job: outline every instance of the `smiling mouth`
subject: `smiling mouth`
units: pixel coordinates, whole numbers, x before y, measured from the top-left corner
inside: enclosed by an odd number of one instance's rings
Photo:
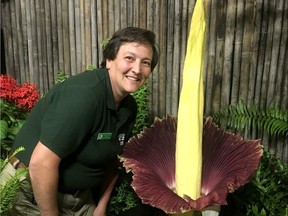
[[[133,81],[139,81],[140,79],[136,77],[126,76],[127,79]]]

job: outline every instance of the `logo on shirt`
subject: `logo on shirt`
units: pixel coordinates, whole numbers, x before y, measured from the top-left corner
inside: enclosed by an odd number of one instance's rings
[[[97,140],[108,140],[112,138],[112,133],[99,133],[97,137]]]
[[[124,134],[119,134],[118,139],[120,143],[120,146],[123,146],[124,144],[125,138],[125,134],[123,133]]]

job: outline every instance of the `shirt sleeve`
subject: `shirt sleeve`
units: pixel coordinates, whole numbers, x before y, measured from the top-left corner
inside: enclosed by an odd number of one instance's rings
[[[49,100],[49,107],[41,123],[41,130],[40,141],[51,150],[56,153],[59,157],[63,158],[75,151],[80,145],[92,128],[96,117],[97,110],[97,106],[102,103],[102,98],[100,93],[98,98],[97,96],[97,101],[93,99],[95,97],[92,92],[83,87],[64,87],[59,91]]]

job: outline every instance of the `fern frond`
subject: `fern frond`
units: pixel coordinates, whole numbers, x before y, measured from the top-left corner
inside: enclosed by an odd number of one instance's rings
[[[24,147],[20,147],[16,149],[11,156],[7,157],[3,162],[2,159],[0,164],[1,166],[0,165],[1,173],[5,167],[6,166],[9,161],[10,163],[10,161],[14,156],[20,152],[25,150],[25,149]]]
[[[6,184],[2,186],[1,184],[0,188],[1,196],[0,215],[7,215],[13,204],[13,201],[20,187],[21,181],[22,178],[26,176],[28,172],[28,168],[19,168],[18,170],[17,168],[15,175],[10,178],[6,183]]]
[[[288,115],[287,111],[282,110],[277,107],[271,107],[267,109],[257,109],[255,105],[248,107],[243,101],[239,101],[239,103],[235,105],[231,105],[227,108],[223,108],[217,112],[212,115],[214,121],[224,127],[236,130],[242,130],[246,128],[258,131],[261,135],[264,132],[268,133],[268,135],[273,136],[284,136],[288,134]]]

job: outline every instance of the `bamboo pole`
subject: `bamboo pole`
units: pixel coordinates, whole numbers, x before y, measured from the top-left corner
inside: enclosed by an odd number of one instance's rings
[[[214,80],[215,61],[216,55],[216,40],[217,42],[216,35],[217,11],[216,3],[218,2],[214,1],[216,0],[212,1],[211,2],[210,17],[209,15],[210,20],[209,25],[207,23],[207,31],[206,31],[208,34],[206,46],[208,51],[207,56],[207,64],[206,71],[205,84],[206,84],[204,88],[205,88],[204,93],[205,91],[205,100],[204,111],[205,115],[209,115],[211,113],[212,109],[213,86]]]
[[[288,109],[288,79],[288,63],[287,65],[288,59],[288,53],[287,51],[288,47],[287,43],[288,37],[288,19],[284,18],[287,17],[288,13],[287,14],[288,8],[288,3],[284,0],[281,28],[281,33],[279,49],[279,59],[277,64],[278,66],[276,73],[279,73],[279,76],[277,76],[276,84],[275,88],[276,96],[278,102],[278,106],[283,108],[281,109],[286,110]]]
[[[12,44],[11,49],[12,47],[12,53],[13,57],[12,57],[14,65],[13,63],[13,65],[11,74],[19,81],[22,83],[21,75],[20,71],[19,62],[19,57],[17,54],[18,46],[17,39],[16,34],[17,36],[17,31],[15,23],[16,23],[16,16],[15,1],[11,1],[10,7],[10,11],[11,25],[12,23],[11,30],[11,39]]]
[[[165,86],[166,80],[166,73],[167,69],[166,60],[167,59],[166,50],[164,49],[160,56],[159,61],[159,80],[158,84],[159,86],[158,91],[159,89],[159,109],[158,116],[162,116],[164,117],[166,113],[165,98],[166,84]],[[167,21],[166,23],[167,11],[167,6],[164,0],[160,0],[160,17],[159,36],[159,46],[161,47],[165,47],[167,46],[166,37]]]
[[[53,52],[52,35],[52,31],[53,29],[51,19],[51,6],[50,4],[51,0],[44,2],[45,10],[45,27],[46,32],[45,33],[46,37],[46,41],[45,42],[47,45],[47,51],[46,49],[47,55],[47,71],[48,69],[46,84],[47,88],[46,91],[51,88],[54,84],[53,57]]]
[[[140,26],[140,22],[139,15],[140,15],[139,10],[140,9],[139,0],[135,1],[133,1],[131,5],[132,7],[132,25],[135,26],[139,27]]]
[[[36,72],[37,68],[35,68],[33,54],[34,50],[33,45],[33,41],[34,43],[35,39],[33,36],[33,30],[35,27],[33,23],[32,17],[33,10],[33,0],[27,0],[26,6],[27,22],[27,27],[28,45],[28,50],[29,68],[30,77],[29,81],[37,83],[37,81],[39,80],[35,79],[36,75],[35,70]],[[35,19],[34,20],[35,22]]]
[[[157,73],[158,64],[156,68],[155,67],[152,74],[147,81],[147,92],[148,96],[147,97],[147,101],[149,112],[149,121],[152,122],[153,122],[154,118],[153,109],[153,93],[152,95],[153,89],[153,77],[154,73]],[[153,19],[155,15],[154,12],[154,8],[153,4],[154,0],[147,0],[147,29],[152,30],[153,30],[154,23],[154,19]]]
[[[237,13],[236,22],[237,23],[236,27],[234,49],[234,53],[233,60],[234,58],[233,65],[233,72],[231,87],[231,104],[234,104],[238,102],[239,96],[239,83],[241,71],[241,59],[242,47],[243,39],[244,19],[244,1],[238,1],[237,4],[236,15]]]
[[[275,15],[273,27],[272,43],[271,58],[271,65],[269,73],[269,83],[267,95],[267,104],[269,104],[269,106],[273,104],[279,106],[280,102],[279,100],[280,98],[279,92],[276,91],[276,86],[282,84],[280,84],[282,79],[283,79],[282,73],[278,68],[278,63],[280,51],[281,29],[282,31],[282,19],[283,15],[280,11],[284,6],[284,1],[282,0],[278,0],[276,5],[275,6]],[[277,83],[277,77],[281,78],[280,79],[280,83]]]
[[[5,64],[6,62],[6,71],[2,71],[5,72],[16,78],[13,68],[14,63],[13,60],[13,50],[12,33],[11,16],[11,12],[10,6],[11,6],[10,2],[4,2],[2,3],[1,4],[2,21],[3,33],[3,37],[6,42],[5,44],[4,42]],[[1,69],[2,70],[3,70],[2,66]],[[2,54],[4,53],[2,52],[1,52]]]
[[[46,46],[46,45],[47,44],[43,45],[43,39],[42,35],[44,23],[41,21],[43,21],[42,17],[44,17],[43,12],[44,14],[43,3],[44,2],[39,1],[35,1],[36,16],[35,16],[38,23],[36,27],[36,40],[38,48],[37,50],[38,54],[38,70],[39,76],[38,87],[39,87],[41,92],[43,93],[45,92],[44,81],[45,76],[47,73],[47,67],[45,68],[46,70],[44,71],[44,66],[43,62],[47,60],[43,58],[43,55],[46,55],[46,48],[44,51],[43,46],[47,47]],[[26,18],[26,8],[25,10],[24,7],[25,7],[23,4],[23,9],[24,9],[25,13],[25,20]],[[26,40],[24,38],[23,41],[27,41],[27,37]],[[22,17],[24,18],[24,14]],[[24,47],[28,47],[26,46],[24,45]]]
[[[282,93],[281,88],[285,88],[285,77],[288,77],[288,70],[284,64],[288,61],[287,52],[285,61],[285,51],[288,48],[287,43],[287,19],[284,18],[287,10],[288,4],[286,3],[286,11],[285,9],[285,1],[282,0],[277,2],[275,10],[276,10],[275,16],[273,42],[271,66],[269,81],[271,80],[271,74],[274,74],[275,78],[273,85],[274,85],[274,95],[271,95],[271,91],[268,90],[269,95],[268,97],[274,98],[274,102],[277,107],[281,107],[281,103],[285,102],[281,100]],[[285,139],[276,139],[275,144],[276,150],[275,148],[276,157],[283,158],[283,161],[287,161],[288,157],[287,150],[284,145],[288,146],[288,139],[286,139],[286,145],[285,143]],[[283,110],[288,110],[288,105],[287,107]],[[283,42],[286,41],[286,46]],[[286,82],[286,89],[288,85]],[[273,99],[272,102],[273,104]],[[286,24],[285,21],[286,20]]]
[[[68,0],[62,0],[62,14],[63,32],[63,45],[64,63],[64,71],[66,75],[70,76],[71,74],[70,56],[70,52],[69,33],[69,21]]]
[[[257,67],[257,75],[256,88],[258,91],[258,87],[260,89],[259,92],[260,93],[255,95],[259,95],[259,102],[257,103],[259,108],[265,108],[265,97],[263,100],[262,91],[264,91],[266,87],[266,82],[263,82],[263,78],[265,78],[264,74],[265,56],[266,42],[267,38],[268,24],[269,15],[268,4],[268,0],[264,0],[262,3],[263,13],[266,16],[262,16],[261,25],[261,32],[260,39],[258,60]]]
[[[254,17],[253,15],[254,23],[254,28],[252,37],[252,41],[251,45],[252,49],[251,59],[250,74],[249,80],[250,80],[248,88],[248,100],[247,105],[251,106],[255,106],[255,102],[257,97],[259,101],[259,92],[260,88],[257,88],[257,81],[259,74],[258,76],[257,69],[257,64],[259,53],[260,36],[261,28],[262,5],[257,3],[256,4],[254,8]],[[257,130],[255,127],[251,127],[251,133],[250,131],[251,136],[248,138],[254,139],[258,139]]]
[[[57,17],[56,22],[57,20],[57,29],[58,47],[58,54],[59,70],[64,70],[64,55],[63,38],[63,30],[62,13],[62,1],[56,1],[56,8],[57,14],[56,12]]]
[[[97,12],[97,41],[99,56],[98,55],[99,61],[99,65],[101,62],[103,57],[102,52],[102,43],[104,39],[103,36],[103,29],[102,8],[102,0],[97,0],[96,6]]]
[[[138,25],[142,28],[147,28],[147,1],[145,0],[140,0],[139,13],[140,25]],[[166,21],[166,16],[165,19]],[[167,2],[166,0],[165,2]]]
[[[225,37],[224,48],[223,71],[222,78],[221,99],[221,107],[226,107],[230,104],[231,84],[230,79],[231,81],[231,75],[233,72],[232,68],[233,56],[233,49],[230,48],[234,46],[233,45],[235,36],[234,33],[236,13],[236,5],[237,1],[235,0],[229,0],[231,1],[227,1],[227,11],[226,20]]]
[[[102,21],[103,29],[102,27],[103,33],[102,31],[103,35],[103,38],[104,40],[110,38],[110,36],[108,30],[109,21],[108,18],[108,1],[106,0],[102,0],[102,11],[103,9],[102,16]],[[121,1],[121,3],[123,2],[125,1]]]
[[[75,10],[74,14],[75,18],[75,44],[76,62],[76,73],[79,73],[83,70],[82,65],[82,51],[81,28],[81,15],[80,0],[75,0],[74,6]]]
[[[248,98],[248,85],[250,81],[249,78],[250,65],[251,55],[252,50],[251,49],[251,43],[253,28],[253,15],[254,3],[252,2],[248,2],[245,4],[244,17],[244,28],[243,39],[241,61],[240,78],[239,87],[241,91],[239,91],[239,99],[241,99],[246,102],[247,102]]]
[[[154,71],[150,77],[150,79],[152,83],[152,88],[150,92],[152,95],[152,104],[151,111],[153,116],[158,116],[159,110],[159,93],[158,95],[159,90],[158,87],[159,87],[158,83],[159,77],[159,63],[157,69],[155,67]],[[154,16],[154,20],[152,28],[153,29],[151,30],[155,32],[157,38],[156,38],[158,45],[159,43],[159,24],[160,20],[159,19],[160,9],[160,5],[159,1],[155,1],[153,2],[154,10],[155,14],[158,14],[158,16]]]
[[[223,1],[217,1],[216,7],[217,13],[216,34],[217,34],[216,49],[215,70],[214,74],[213,87],[213,92],[212,101],[213,99],[212,108],[212,112],[214,112],[220,109],[221,103],[220,105],[221,99],[221,93],[222,81],[223,61],[224,45],[225,27],[224,23],[226,23],[225,19],[226,15],[226,6]]]
[[[127,3],[127,1],[125,0],[123,1],[121,1],[121,28],[123,28],[127,26],[132,26],[133,21],[132,19],[128,19],[128,18],[132,17],[132,0],[131,1]]]
[[[181,21],[180,17],[181,11],[181,2],[179,1],[175,1],[174,4],[174,33],[173,38],[174,48],[173,57],[172,78],[172,94],[171,103],[172,101],[171,108],[171,114],[175,116],[177,115],[178,109],[180,90],[181,86],[179,85],[180,83],[180,56],[179,49],[181,30]]]
[[[262,0],[257,0],[255,9],[256,11],[255,23],[253,39],[253,47],[254,47],[253,51],[252,62],[256,64],[252,66],[251,70],[255,70],[256,75],[255,80],[254,87],[253,85],[254,91],[254,95],[253,99],[254,103],[257,107],[259,107],[261,88],[261,82],[263,63],[263,55],[261,46],[262,42],[261,25],[262,24],[263,8]]]
[[[85,14],[84,12],[85,22],[85,54],[86,52],[85,59],[85,69],[87,69],[89,65],[91,65],[91,30],[91,7],[90,9],[91,4],[91,0],[86,0],[84,6]]]
[[[97,20],[96,3],[95,1],[91,1],[91,62],[93,66],[98,67],[99,67],[99,62],[98,64],[99,59],[98,52],[97,33],[98,35],[97,28]]]
[[[271,62],[271,56],[272,42],[273,32],[273,28],[271,28],[271,24],[273,27],[274,17],[274,9],[273,11],[274,6],[272,1],[268,1],[270,2],[266,4],[267,10],[270,12],[266,14],[268,18],[267,21],[267,33],[265,49],[265,53],[264,64],[262,82],[262,87],[261,92],[262,104],[261,104],[265,109],[267,106],[268,101],[267,98],[267,93],[269,86],[269,74]]]
[[[23,35],[21,19],[21,7],[19,3],[20,3],[19,1],[15,1],[15,8],[16,14],[15,12],[16,30],[17,34],[15,40],[16,40],[18,45],[18,49],[16,53],[14,54],[19,55],[19,68],[21,83],[22,83],[28,80],[26,76],[27,72],[25,69],[27,69],[27,67],[25,67],[24,56],[23,45],[22,43]]]
[[[38,46],[41,54],[39,56],[39,65],[41,64],[42,69],[39,78],[40,86],[42,86],[41,91],[42,93],[47,92],[47,91],[49,88],[47,82],[48,82],[48,78],[47,78],[49,71],[48,72],[47,59],[47,49],[45,25],[45,9],[44,4],[46,4],[42,1],[37,1],[37,4],[39,4],[39,8],[40,10],[37,14],[38,17],[39,15],[39,27],[37,30],[37,34]]]
[[[265,100],[264,106],[266,109],[269,105],[269,102],[267,96],[268,96],[269,80],[269,76],[271,64],[271,60],[272,48],[273,42],[272,44],[273,36],[273,30],[275,11],[275,2],[269,1],[269,3],[267,4],[269,12],[268,17],[268,29],[266,41],[265,54],[265,60],[263,78],[262,83],[263,81],[261,96],[263,100],[263,103]],[[274,146],[270,144],[269,136],[267,134],[263,134],[262,139],[263,144],[264,142],[264,147],[271,153],[275,155],[275,150]]]
[[[108,34],[109,36],[113,35],[113,34],[115,30],[114,24],[113,24],[115,19],[114,12],[114,1],[112,0],[107,1],[108,3],[108,14],[107,12],[109,22],[108,29]]]
[[[280,56],[279,60],[280,68],[283,68],[283,76],[284,74],[283,81],[283,88],[279,89],[279,92],[281,92],[281,108],[285,110],[288,110],[288,50],[288,26],[288,19],[283,19],[282,31]],[[285,0],[285,5],[283,11],[284,11],[283,18],[288,17],[288,2],[286,1]],[[286,139],[286,152],[288,152],[288,139]],[[286,159],[288,162],[288,154],[286,154]]]
[[[167,7],[167,17],[169,17],[167,20],[167,35],[166,40],[167,38],[166,51],[166,56],[167,54],[166,61],[167,68],[166,73],[166,90],[165,95],[166,93],[165,99],[166,113],[171,114],[172,114],[172,106],[173,100],[171,100],[172,96],[173,88],[171,88],[172,84],[173,74],[173,59],[174,45],[173,40],[174,22],[173,24],[174,16],[174,0],[168,0]]]
[[[57,73],[59,69],[58,50],[58,45],[57,26],[57,15],[56,0],[50,0],[51,16],[51,27],[52,31],[51,32],[52,36],[51,40],[52,46],[52,64],[53,72],[51,71],[52,76],[53,74],[53,80],[51,80],[49,87],[50,90],[54,85],[57,78]],[[39,50],[39,47],[38,48]]]
[[[115,30],[117,30],[121,28],[121,6],[120,1],[116,0],[114,0],[114,7],[115,7],[114,11],[115,15],[114,26]]]
[[[77,66],[76,61],[76,35],[77,29],[75,29],[75,7],[74,2],[76,1],[68,1],[68,30],[69,28],[68,32],[70,51],[70,57],[69,62],[70,60],[71,75],[75,75],[80,72],[76,70]]]
[[[85,2],[80,0],[80,32],[81,44],[80,42],[81,48],[81,71],[85,70],[86,68],[86,54],[85,37],[85,6]]]
[[[124,10],[127,14],[127,19],[125,25],[126,26],[133,26],[134,21],[133,20],[133,0],[125,0],[127,1],[126,8],[124,8],[123,12]]]

